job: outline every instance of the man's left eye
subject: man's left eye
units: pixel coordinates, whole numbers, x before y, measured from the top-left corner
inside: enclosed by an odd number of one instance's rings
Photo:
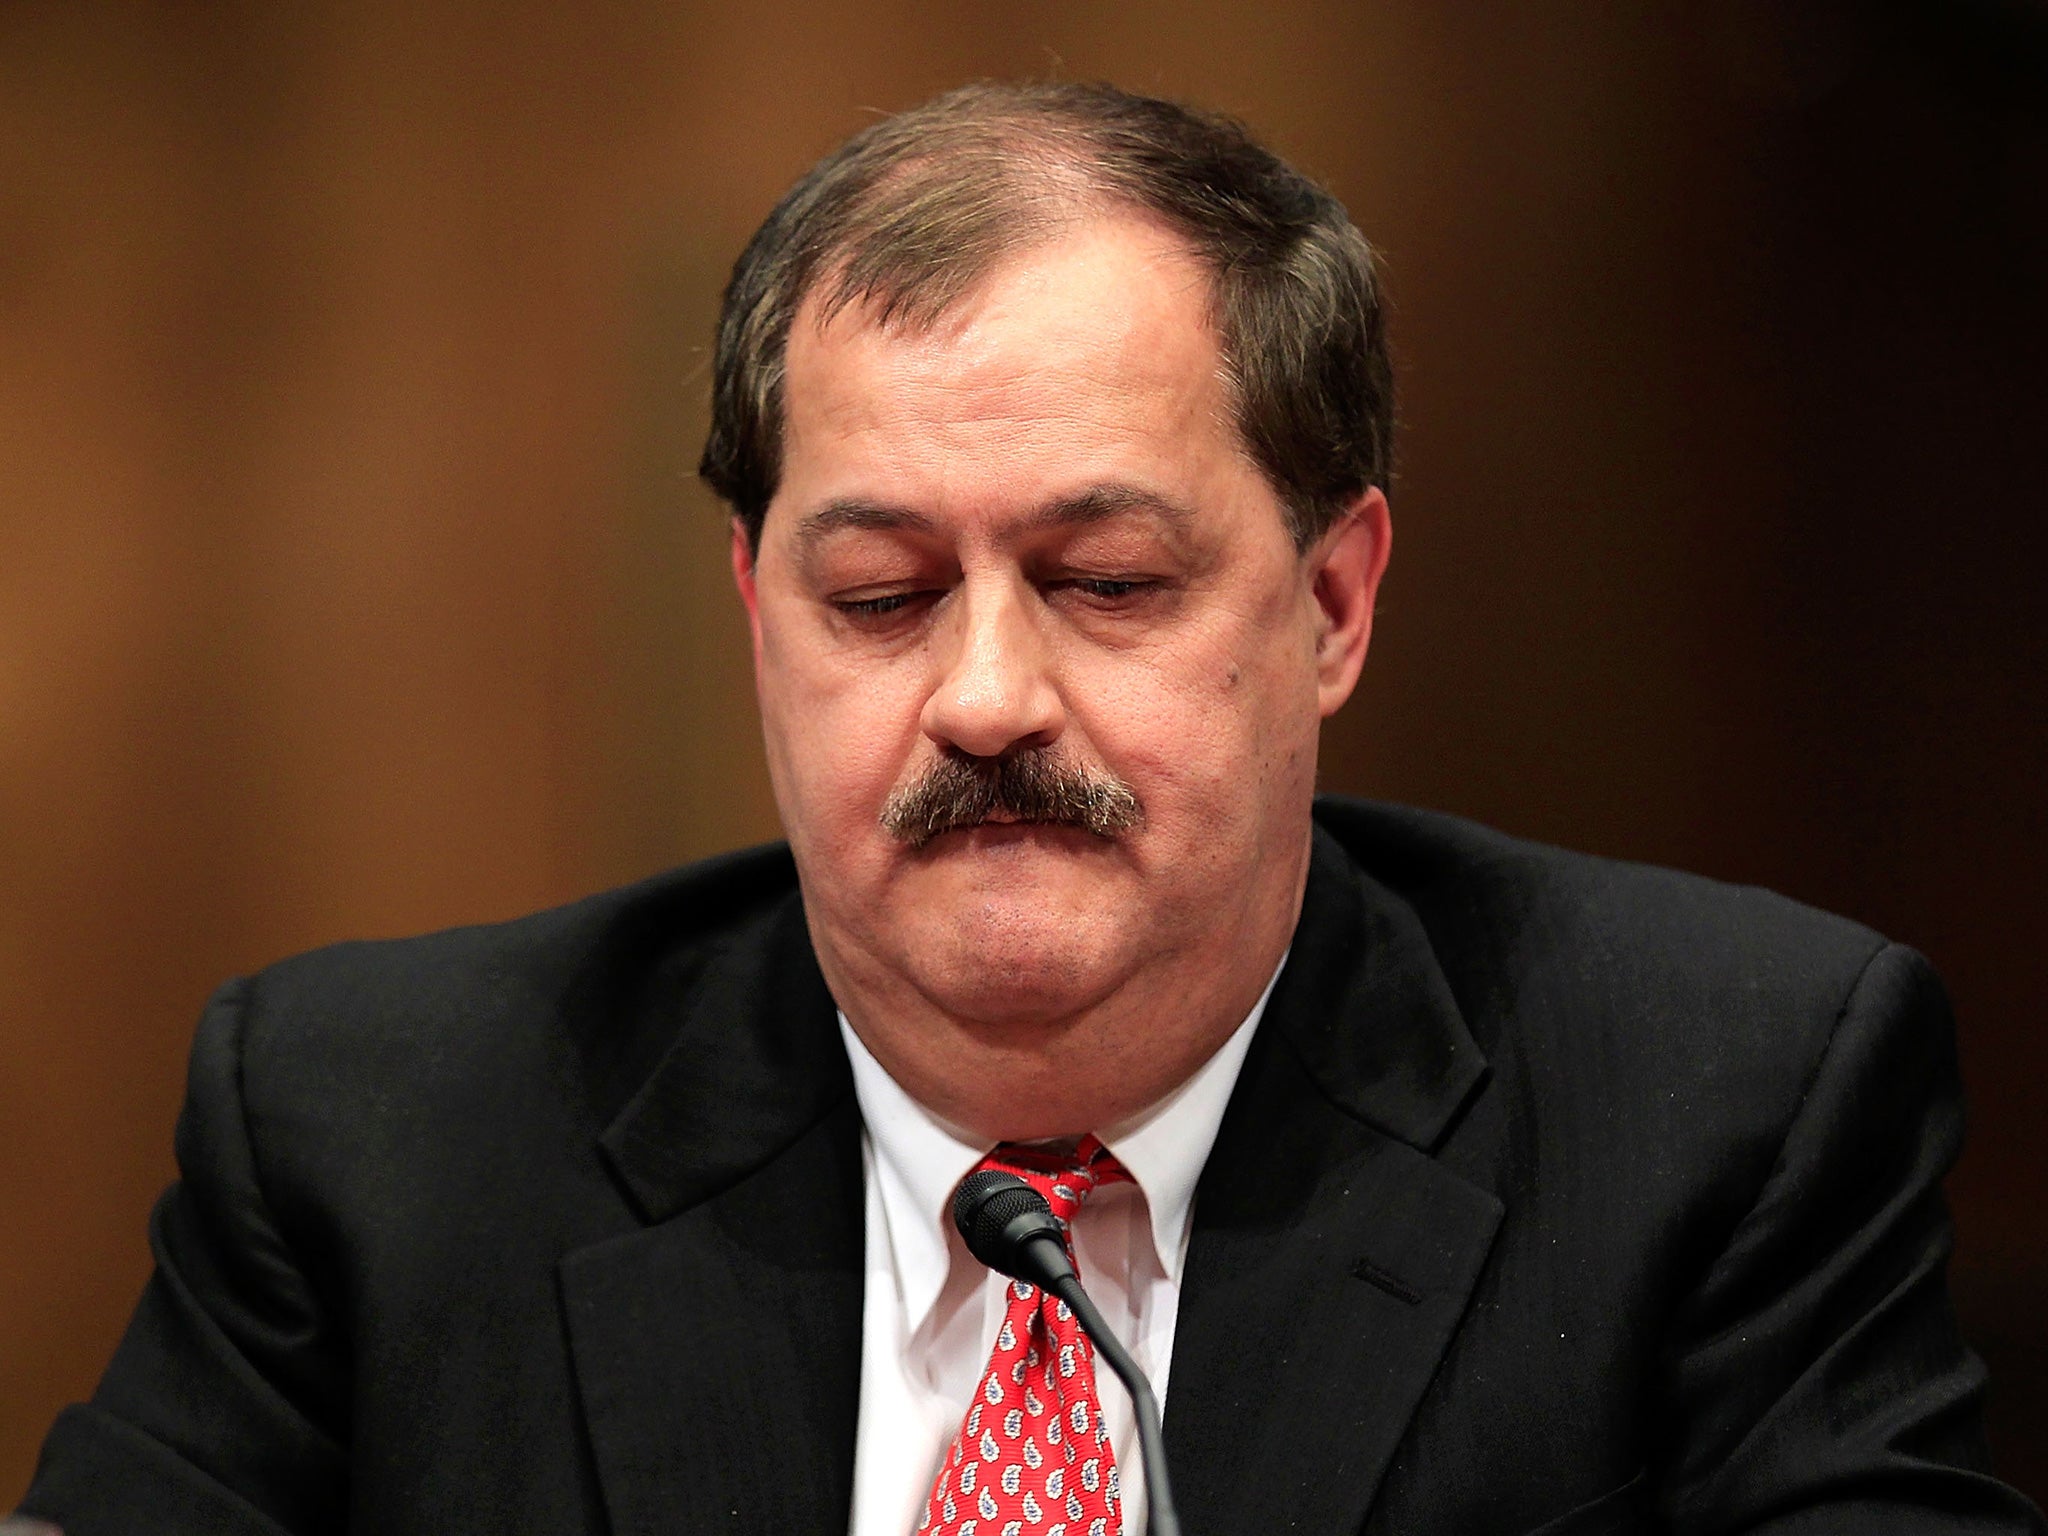
[[[1116,601],[1144,593],[1157,584],[1148,580],[1137,578],[1072,577],[1064,584],[1088,597],[1103,601]]]

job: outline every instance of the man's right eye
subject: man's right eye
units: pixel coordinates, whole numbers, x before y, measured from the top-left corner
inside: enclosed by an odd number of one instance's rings
[[[836,599],[833,604],[839,611],[851,617],[860,618],[879,617],[896,612],[911,603],[919,594],[915,592],[897,592],[870,598],[850,599]]]

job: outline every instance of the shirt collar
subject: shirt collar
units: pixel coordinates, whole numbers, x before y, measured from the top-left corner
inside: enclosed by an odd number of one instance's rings
[[[870,1144],[872,1176],[876,1181],[906,1322],[904,1336],[908,1338],[931,1312],[943,1287],[950,1262],[947,1209],[954,1189],[990,1149],[990,1144],[976,1139],[933,1114],[898,1085],[865,1048],[841,1010],[838,1022],[853,1074],[856,1096]]]
[[[872,1056],[840,1011],[838,1022],[851,1067],[857,1100],[866,1127],[904,1309],[907,1336],[921,1326],[940,1297],[951,1260],[949,1206],[955,1187],[995,1145],[950,1125],[909,1095]],[[1192,1076],[1146,1110],[1095,1133],[1128,1171],[1146,1201],[1155,1249],[1162,1272],[1178,1285],[1186,1252],[1193,1196],[1249,1046],[1285,961],[1285,954],[1259,999],[1232,1035]]]

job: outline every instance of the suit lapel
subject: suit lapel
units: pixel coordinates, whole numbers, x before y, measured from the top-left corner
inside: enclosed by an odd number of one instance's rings
[[[567,1255],[559,1270],[563,1305],[589,1437],[613,1531],[624,1533],[712,1530],[763,1533],[846,1528],[850,1504],[861,1334],[863,1225],[859,1117],[832,1009],[793,895],[769,923],[711,960],[685,1000],[674,1045],[602,1140],[603,1155],[649,1225]]]
[[[1418,920],[1405,903],[1364,876],[1320,830],[1292,955],[1249,1054],[1195,1199],[1194,1228],[1175,1339],[1165,1435],[1182,1518],[1191,1536],[1249,1529],[1350,1532],[1358,1530],[1398,1443],[1457,1326],[1500,1219],[1501,1203],[1427,1155],[1485,1072]]]
[[[1485,1072],[1418,919],[1319,830],[1295,948],[1244,1067],[1200,1186],[1177,1330],[1166,1433],[1183,1519],[1191,1535],[1248,1529],[1355,1532],[1458,1323],[1500,1220],[1500,1203],[1429,1156]],[[673,1044],[602,1139],[602,1153],[647,1226],[568,1255],[560,1269],[564,1310],[590,1441],[613,1530],[838,1531],[848,1523],[859,1382],[863,1232],[859,1118],[832,1008],[793,894],[771,920],[712,958],[682,1001]]]

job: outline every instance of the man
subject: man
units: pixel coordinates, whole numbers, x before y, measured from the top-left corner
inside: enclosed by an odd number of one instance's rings
[[[1087,1531],[1144,1525],[1128,1412],[1050,1299],[987,1277],[943,1222],[952,1187],[988,1156],[1052,1192],[1091,1288],[1161,1386],[1181,1519],[1191,1532],[2022,1531],[2038,1517],[1984,1471],[1977,1365],[1957,1337],[1942,1285],[1949,1233],[1937,1186],[1958,1145],[1958,1099],[1944,1002],[1924,963],[1863,930],[1758,893],[1536,849],[1441,817],[1312,798],[1317,727],[1355,684],[1388,551],[1389,382],[1369,253],[1339,207],[1225,122],[1098,87],[974,87],[875,126],[810,173],[756,235],[727,292],[706,475],[734,507],[733,551],[787,847],[738,855],[516,924],[306,956],[222,991],[199,1029],[175,1187],[153,1223],[159,1270],[94,1401],[59,1418],[24,1512],[96,1531]]]

